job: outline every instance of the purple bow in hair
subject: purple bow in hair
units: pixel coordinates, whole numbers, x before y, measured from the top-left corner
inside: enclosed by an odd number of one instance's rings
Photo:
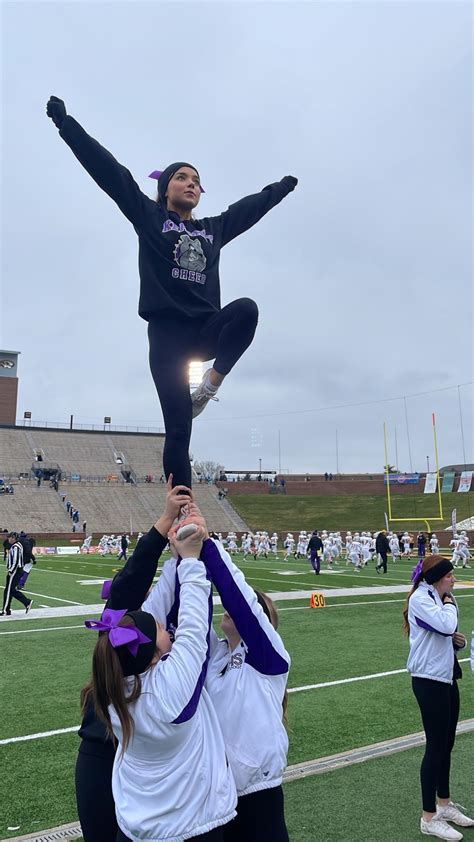
[[[154,179],[159,180],[160,176],[162,175],[163,171],[156,170],[152,172],[151,172],[148,177]],[[199,185],[201,193],[205,193],[206,192],[202,186],[203,185]]]
[[[135,626],[129,627],[121,627],[118,625],[121,620],[127,613],[127,609],[119,610],[105,609],[100,620],[89,620],[85,621],[85,626],[90,629],[108,632],[110,642],[114,648],[122,646],[127,646],[133,657],[137,657],[138,649],[140,644],[153,642]]]
[[[418,563],[416,567],[413,569],[412,573],[411,580],[414,584],[418,583],[422,575],[423,561],[422,557]]]

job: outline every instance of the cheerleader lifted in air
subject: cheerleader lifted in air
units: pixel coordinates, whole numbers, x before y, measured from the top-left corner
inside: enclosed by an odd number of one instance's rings
[[[210,400],[214,399],[221,383],[251,343],[257,326],[258,308],[253,300],[243,297],[221,308],[219,269],[220,250],[229,242],[254,225],[297,186],[297,179],[290,175],[235,203],[218,216],[195,219],[193,214],[204,191],[197,168],[186,162],[173,162],[162,171],[156,170],[149,176],[158,180],[158,195],[154,201],[141,191],[130,172],[84,130],[74,118],[67,114],[64,101],[52,95],[47,104],[47,113],[78,160],[96,182],[115,202],[133,226],[139,238],[139,262],[140,284],[139,315],[148,322],[150,368],[161,405],[166,433],[163,460],[166,477],[173,473],[174,484],[192,485],[189,448],[193,418],[200,414]],[[190,396],[188,374],[189,362],[195,359],[214,360],[196,391]]]

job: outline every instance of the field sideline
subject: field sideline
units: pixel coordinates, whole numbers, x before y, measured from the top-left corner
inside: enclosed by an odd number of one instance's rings
[[[419,732],[421,724],[405,668],[408,645],[401,629],[401,612],[414,560],[390,563],[388,576],[377,575],[372,566],[357,573],[343,564],[340,572],[325,572],[316,577],[305,559],[243,561],[236,558],[252,585],[286,598],[278,600],[282,635],[292,658],[289,701],[290,765],[294,765]],[[54,616],[35,616],[35,609],[26,618],[23,612],[0,621],[0,640],[6,665],[2,677],[3,716],[0,725],[0,752],[7,775],[2,776],[0,803],[0,840],[76,821],[73,778],[78,739],[74,732],[80,720],[78,692],[89,676],[91,651],[96,637],[82,626],[89,606],[100,605],[101,582],[117,569],[116,559],[87,556],[44,557],[39,560],[28,581],[36,606],[55,607]],[[291,842],[309,842],[320,835],[329,840],[414,840],[420,838],[416,823],[419,812],[418,775],[420,748],[414,749],[285,784]],[[472,754],[474,734],[460,735],[454,757],[455,797],[472,811]],[[463,587],[458,589],[462,629],[468,638],[474,626],[474,573],[468,569],[455,572]],[[462,652],[464,677],[461,683],[462,721],[472,717],[474,706],[474,683],[466,650]],[[316,585],[328,595],[326,609],[310,609],[307,595]],[[63,732],[39,738],[17,739],[59,730]],[[395,804],[385,797],[397,784]],[[215,620],[217,627],[223,610],[216,605]],[[68,616],[68,610],[85,612],[83,616]],[[393,833],[387,831],[387,822],[395,822]],[[407,806],[400,817],[400,797]],[[467,831],[464,838],[474,840],[474,833]]]

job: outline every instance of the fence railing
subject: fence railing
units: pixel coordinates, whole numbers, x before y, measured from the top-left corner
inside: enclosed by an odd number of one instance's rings
[[[165,430],[164,427],[152,427],[137,425],[130,426],[107,424],[85,424],[73,422],[59,421],[34,421],[26,419],[19,419],[15,422],[17,427],[21,427],[35,429],[56,429],[74,431],[119,432],[135,433],[164,434]]]

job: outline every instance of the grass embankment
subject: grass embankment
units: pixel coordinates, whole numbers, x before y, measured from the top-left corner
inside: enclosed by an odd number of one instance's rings
[[[385,527],[384,513],[387,509],[387,498],[382,495],[301,496],[292,496],[291,491],[286,495],[232,495],[229,500],[251,529],[272,531],[325,529],[330,530],[377,530]],[[450,526],[452,509],[456,508],[458,521],[474,515],[474,500],[471,494],[450,493],[442,495],[442,501],[444,518],[442,523],[433,519],[438,516],[438,495],[408,494],[392,495],[392,518],[414,517],[418,519],[405,523],[393,523],[393,527],[413,530],[426,528],[419,518],[429,519],[432,532],[441,531]]]

